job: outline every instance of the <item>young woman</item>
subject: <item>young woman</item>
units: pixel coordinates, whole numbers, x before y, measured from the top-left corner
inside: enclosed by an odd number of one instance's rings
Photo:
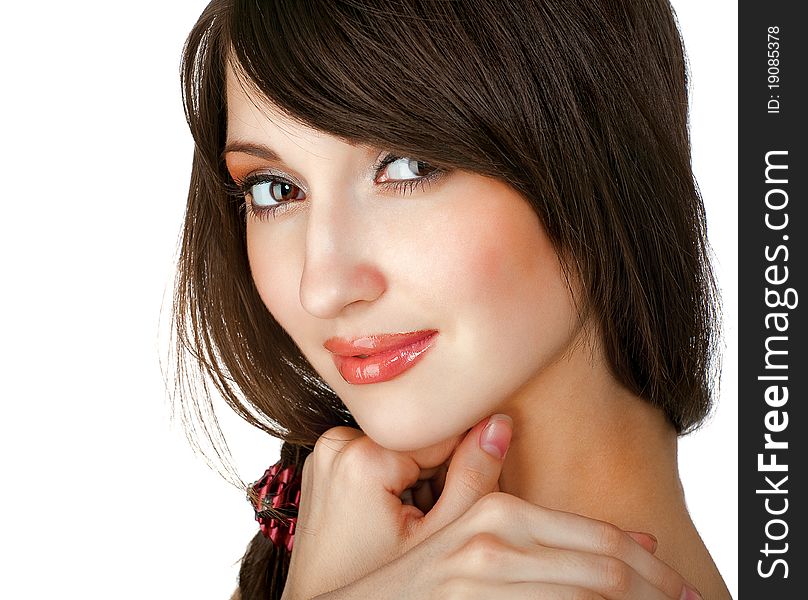
[[[718,298],[708,257],[703,206],[690,171],[685,67],[680,37],[667,0],[583,1],[435,0],[288,2],[212,0],[187,40],[183,72],[186,113],[196,143],[175,304],[179,350],[243,418],[284,441],[280,462],[250,492],[263,526],[241,563],[240,598],[697,598],[722,599],[730,596],[687,512],[676,463],[677,436],[695,429],[708,413],[717,372]],[[296,515],[295,482],[300,481],[298,521],[269,519]],[[192,413],[201,399],[187,398]]]

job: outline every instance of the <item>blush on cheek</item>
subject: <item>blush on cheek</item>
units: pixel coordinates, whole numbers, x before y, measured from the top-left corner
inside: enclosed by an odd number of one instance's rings
[[[508,258],[508,254],[509,250],[507,244],[499,243],[485,243],[476,249],[476,251],[470,261],[471,266],[475,274],[484,281],[488,282],[492,285],[501,280]]]
[[[517,286],[529,279],[539,280],[556,275],[557,255],[546,235],[538,217],[530,206],[519,194],[507,187],[499,192],[497,200],[499,207],[491,206],[486,208],[475,223],[469,226],[466,245],[467,262],[476,277],[488,283],[490,287],[504,286],[508,287]]]

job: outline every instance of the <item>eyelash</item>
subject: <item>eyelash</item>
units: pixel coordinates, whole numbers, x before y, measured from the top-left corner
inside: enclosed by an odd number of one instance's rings
[[[234,182],[226,186],[229,195],[244,199],[239,208],[250,216],[263,220],[269,217],[276,217],[287,210],[295,204],[297,200],[287,200],[265,207],[255,207],[252,202],[246,200],[252,187],[262,183],[279,184],[285,184],[300,188],[297,184],[283,177],[270,173],[258,173],[249,175],[240,181]],[[446,173],[444,169],[434,167],[433,171],[421,177],[377,183],[387,189],[391,189],[405,196],[409,193],[411,194],[417,189],[425,190],[428,185]],[[376,162],[373,167],[374,181],[378,178],[383,169],[395,161],[409,157],[387,154]]]

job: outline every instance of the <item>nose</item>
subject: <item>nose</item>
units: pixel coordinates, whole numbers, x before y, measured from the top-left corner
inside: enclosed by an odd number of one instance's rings
[[[358,203],[344,199],[320,197],[320,203],[315,199],[310,203],[306,231],[305,261],[300,283],[299,298],[304,309],[313,316],[323,319],[335,318],[348,306],[358,302],[372,302],[382,295],[386,288],[385,278],[379,266],[372,258],[373,236],[372,224],[363,219]]]

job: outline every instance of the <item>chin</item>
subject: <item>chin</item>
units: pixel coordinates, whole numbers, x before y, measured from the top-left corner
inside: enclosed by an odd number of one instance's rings
[[[363,432],[375,442],[386,449],[398,452],[408,452],[422,449],[440,442],[444,440],[434,438],[430,436],[424,436],[422,432],[410,432],[404,428],[396,427],[392,424],[384,424],[377,427],[363,427]]]
[[[425,424],[423,417],[408,423],[401,419],[386,419],[367,421],[356,419],[365,434],[378,444],[386,449],[398,452],[410,452],[430,447],[445,442],[450,438],[455,437],[462,432],[460,428],[448,428],[446,423],[434,423]]]
[[[477,418],[467,411],[462,415],[454,415],[449,411],[437,413],[433,410],[423,411],[409,410],[404,412],[386,411],[375,414],[359,411],[353,414],[365,434],[377,444],[389,450],[397,452],[412,452],[430,449],[441,452],[440,448],[453,448],[462,440],[465,435],[482,417]]]

